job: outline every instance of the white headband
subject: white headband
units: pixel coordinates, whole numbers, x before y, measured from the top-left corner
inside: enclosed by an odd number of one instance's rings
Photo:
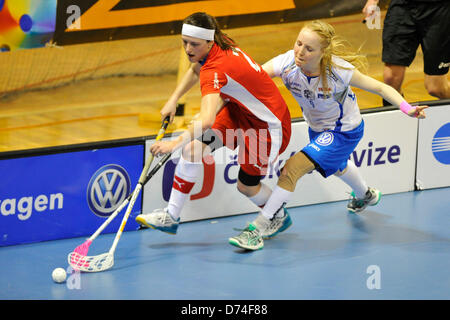
[[[215,30],[213,29],[208,29],[191,25],[189,24],[183,24],[182,29],[182,35],[189,36],[193,37],[210,41],[213,41],[214,39]]]

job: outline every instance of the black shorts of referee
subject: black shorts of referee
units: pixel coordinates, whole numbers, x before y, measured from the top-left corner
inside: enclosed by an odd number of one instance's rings
[[[443,75],[448,73],[450,65],[450,0],[391,0],[384,22],[383,33],[383,41],[382,60],[384,63],[408,67],[414,60],[418,46],[420,45],[423,53],[424,63],[424,73],[428,75]]]

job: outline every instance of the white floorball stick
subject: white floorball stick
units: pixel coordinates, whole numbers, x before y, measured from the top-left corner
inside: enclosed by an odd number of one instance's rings
[[[148,172],[154,157],[151,153],[142,171],[139,181],[134,190],[103,224],[98,228],[94,234],[81,245],[68,255],[68,263],[76,270],[88,272],[100,272],[111,268],[114,263],[114,253],[135,202],[142,188],[148,181],[162,166],[166,161],[170,158],[171,154],[166,154],[159,162],[149,174]],[[107,226],[128,203],[128,206],[118,231],[115,236],[113,244],[108,252],[106,253],[95,256],[87,256],[87,253],[92,242]],[[156,141],[160,140],[164,135],[169,122],[169,117],[166,117],[163,122],[162,126],[156,138]]]

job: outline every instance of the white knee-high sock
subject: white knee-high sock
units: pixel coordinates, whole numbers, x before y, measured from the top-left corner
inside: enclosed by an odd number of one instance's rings
[[[268,200],[272,192],[271,188],[269,187],[265,184],[261,182],[261,187],[257,194],[248,198],[257,206],[261,208],[263,208],[266,203]]]
[[[271,195],[261,212],[263,216],[268,219],[272,219],[276,215],[283,215],[282,208],[285,204],[287,204],[291,197],[293,192],[284,189],[277,185],[273,190]]]
[[[202,162],[193,162],[186,160],[182,157],[181,157],[177,166],[175,170],[174,180],[169,201],[168,206],[168,210],[171,216],[176,220],[180,217],[181,211],[183,207],[185,202],[189,195],[198,177],[201,172],[202,166]]]
[[[364,198],[367,191],[368,187],[365,181],[362,177],[359,170],[353,162],[349,160],[347,163],[347,167],[345,173],[339,176],[338,177],[347,184],[351,187],[355,194],[356,198],[360,199]]]

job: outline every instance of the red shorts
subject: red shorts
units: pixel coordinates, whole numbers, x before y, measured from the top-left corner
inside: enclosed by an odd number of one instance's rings
[[[228,102],[217,115],[212,128],[217,136],[222,140],[224,146],[233,150],[239,147],[238,162],[245,173],[255,176],[263,176],[267,174],[267,170],[270,164],[274,163],[278,157],[286,148],[289,143],[291,132],[291,120],[289,112],[287,112],[285,118],[280,120],[280,125],[269,126],[267,122],[261,120],[252,115],[249,115],[242,111],[241,107],[234,103]]]

